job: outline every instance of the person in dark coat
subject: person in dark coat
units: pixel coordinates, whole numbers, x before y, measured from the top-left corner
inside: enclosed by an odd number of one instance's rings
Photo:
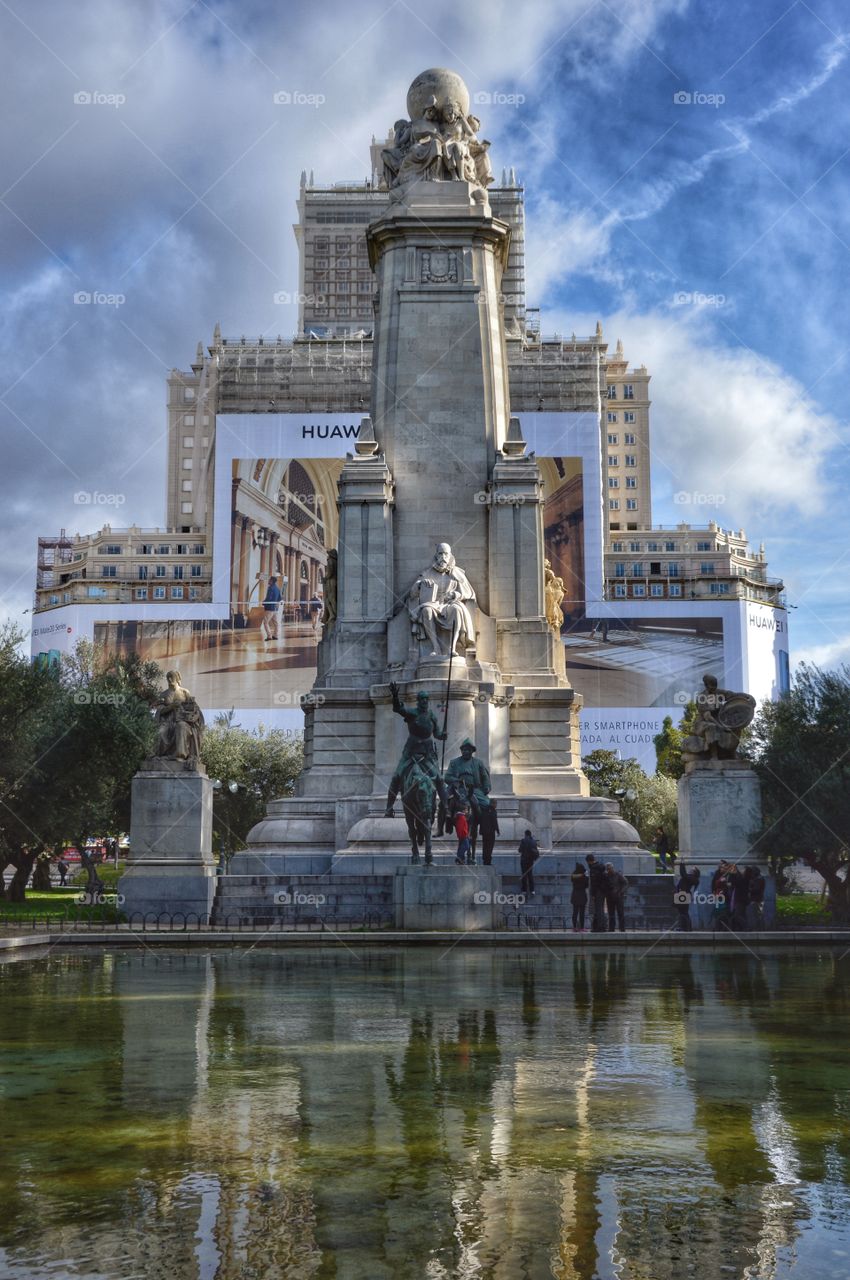
[[[764,902],[766,887],[766,880],[758,867],[753,867],[749,887],[749,899],[747,909],[747,924],[749,929],[757,930],[763,927],[764,913]]]
[[[589,880],[591,927],[591,932],[606,932],[605,899],[606,880],[604,867],[598,862],[593,854],[588,854],[586,858]]]
[[[521,879],[520,891],[527,898],[534,897],[535,892],[533,868],[539,856],[539,848],[537,842],[534,838],[530,829],[526,829],[523,838],[519,844]]]
[[[583,864],[577,861],[575,870],[571,876],[571,883],[572,927],[574,932],[583,932],[585,927],[585,916],[588,897],[588,889],[589,883],[587,873]]]
[[[678,917],[677,922],[677,931],[691,931],[692,925],[690,914],[691,897],[694,883],[691,875],[687,869],[686,864],[682,862],[679,868],[679,878],[677,882],[674,897]]]
[[[667,871],[667,857],[670,851],[669,841],[662,827],[659,826],[656,830],[655,837],[655,847],[658,854],[660,867],[663,873]]]
[[[627,878],[615,869],[611,863],[607,863],[605,867],[605,898],[608,915],[608,923],[609,931],[615,931],[616,927],[621,932],[625,932],[624,912],[625,896],[628,883]]]
[[[488,805],[479,805],[479,813],[478,828],[481,834],[482,842],[482,859],[484,865],[491,865],[493,852],[496,836],[500,834],[499,827],[496,801],[491,798]]]

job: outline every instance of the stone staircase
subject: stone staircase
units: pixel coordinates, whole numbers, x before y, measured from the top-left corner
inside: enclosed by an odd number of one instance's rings
[[[284,929],[311,928],[389,927],[394,924],[393,875],[326,874],[313,876],[229,875],[220,877],[211,922],[220,926]],[[535,874],[535,898],[520,903],[520,875],[502,875],[499,908],[505,927],[511,930],[571,930],[570,878],[541,872]],[[665,930],[677,921],[673,901],[674,875],[630,876],[625,912],[627,930]],[[435,859],[439,863],[451,863],[453,859],[444,855]]]

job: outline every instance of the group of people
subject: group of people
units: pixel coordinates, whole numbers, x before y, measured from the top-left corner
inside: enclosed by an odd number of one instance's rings
[[[464,804],[454,816],[454,827],[458,842],[456,856],[457,864],[474,865],[476,858],[477,835],[481,835],[483,865],[491,865],[496,836],[500,834],[498,820],[497,803],[494,798],[487,797],[487,804],[477,805],[475,814],[470,804]]]
[[[625,931],[625,900],[628,887],[628,879],[610,863],[601,864],[592,853],[585,857],[586,866],[578,861],[571,878],[572,928],[574,932],[586,932],[586,920],[590,919],[590,932]]]
[[[707,905],[711,908],[713,928],[725,928],[736,932],[758,930],[763,926],[766,879],[758,866],[752,865],[742,866],[722,859],[712,877]],[[684,862],[680,864],[674,897],[678,917],[677,928],[681,931],[689,931],[693,928],[691,905],[701,879],[700,870],[695,867],[689,870]]]
[[[264,643],[280,639],[281,619],[283,603],[282,594],[276,575],[270,575],[262,603],[263,612],[260,627]],[[302,602],[300,606],[303,618],[310,621],[315,632],[319,630],[323,612],[323,601],[315,594],[309,601]]]

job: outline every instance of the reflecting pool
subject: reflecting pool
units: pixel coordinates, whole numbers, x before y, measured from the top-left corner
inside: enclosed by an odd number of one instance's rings
[[[279,1277],[387,1280],[463,1277],[577,1280],[721,1280],[845,1280],[850,1274],[850,1068],[848,1064],[848,957],[798,952],[760,958],[747,953],[672,956],[479,949],[377,949],[350,947],[315,950],[74,950],[0,964],[2,1151],[0,1155],[0,1276],[23,1280],[262,1280]]]

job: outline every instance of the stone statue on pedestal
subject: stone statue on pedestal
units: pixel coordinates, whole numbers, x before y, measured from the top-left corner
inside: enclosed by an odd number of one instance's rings
[[[447,734],[440,729],[430,705],[429,695],[423,691],[418,694],[416,709],[406,708],[399,698],[398,684],[390,683],[393,702],[393,710],[404,718],[408,728],[408,738],[389,787],[385,817],[393,817],[394,801],[401,791],[403,810],[411,840],[412,862],[419,863],[419,845],[424,844],[426,865],[432,862],[431,839],[435,793],[439,794],[442,810],[446,804],[445,789],[438,763],[436,740],[445,740]]]
[[[328,552],[323,587],[324,604],[322,621],[326,631],[330,630],[336,622],[337,614],[338,580],[338,552],[335,548]]]
[[[469,113],[469,93],[461,78],[454,73],[443,69],[432,69],[419,75],[410,87],[407,102],[410,120],[400,119],[394,124],[393,145],[383,150],[384,179],[389,189],[417,180],[442,181],[465,181],[484,189],[494,180],[488,154],[490,142],[477,137],[480,121]]]
[[[546,618],[551,628],[559,633],[564,621],[564,617],[561,607],[565,592],[563,579],[554,573],[550,561],[545,558],[544,563],[544,586],[545,608]]]
[[[456,563],[449,544],[443,542],[437,546],[433,562],[415,581],[408,595],[408,607],[414,636],[417,640],[426,639],[431,644],[431,657],[445,657],[453,653],[462,653],[465,649],[474,645],[475,631],[471,608],[475,606],[475,592],[464,572]]]
[[[155,717],[158,725],[159,735],[154,753],[156,757],[184,762],[186,769],[198,770],[203,732],[205,727],[204,717],[194,697],[182,684],[179,671],[173,670],[166,673],[167,687],[158,696],[155,706]]]
[[[690,733],[682,742],[682,756],[687,766],[710,760],[732,760],[736,758],[742,731],[753,719],[757,703],[752,696],[718,688],[717,677],[706,674],[703,678],[704,690],[696,697],[697,715]]]

